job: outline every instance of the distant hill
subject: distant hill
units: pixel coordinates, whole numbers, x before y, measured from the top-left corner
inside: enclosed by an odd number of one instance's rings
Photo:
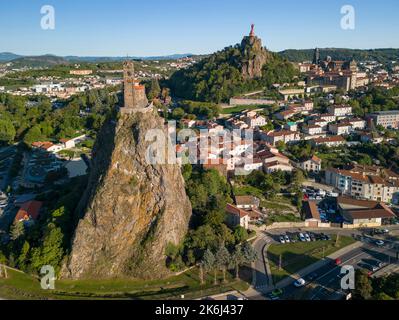
[[[263,47],[260,39],[254,35],[252,29],[250,35],[243,38],[241,44],[237,44],[226,48],[204,58],[198,62],[186,69],[182,69],[175,72],[168,81],[173,95],[177,97],[189,100],[203,101],[220,103],[221,102],[226,102],[233,96],[243,93],[270,87],[274,83],[290,83],[297,74],[293,64],[278,55],[267,50]]]
[[[26,62],[28,67],[34,65],[38,64],[41,66],[50,66],[56,64],[60,64],[70,62],[106,62],[123,61],[128,57],[124,56],[111,57],[107,56],[67,56],[63,57],[49,54],[48,55],[32,56],[24,56],[8,52],[2,52],[0,55],[0,62],[13,62],[19,65],[23,65],[24,62]],[[188,53],[183,54],[175,54],[163,56],[137,56],[129,57],[130,59],[139,60],[174,60],[183,58],[188,57],[196,57],[196,55]]]
[[[15,59],[11,61],[13,69],[14,68],[30,67],[32,68],[45,67],[49,67],[61,64],[68,64],[69,62],[65,59],[64,58],[52,55],[44,55],[42,56],[26,56],[18,58]]]
[[[102,56],[104,57],[94,56],[66,56],[65,59],[69,61],[78,62],[80,61],[85,62],[99,62],[118,61],[122,61],[127,59],[128,58],[125,56],[113,57]],[[176,54],[164,56],[151,56],[147,57],[143,56],[130,56],[128,57],[129,59],[138,60],[173,60],[194,56],[193,54]]]
[[[383,64],[388,65],[392,61],[399,61],[399,49],[376,49],[364,50],[356,49],[334,48],[324,48],[320,50],[320,56],[323,60],[326,56],[330,56],[334,59],[339,60],[345,60],[354,59],[358,61],[375,60]],[[279,52],[279,55],[293,62],[312,61],[314,49],[307,49],[299,50],[291,49]]]
[[[14,59],[18,59],[16,58],[22,57],[18,55],[13,53],[7,52],[1,52],[0,55],[0,62],[8,62]]]

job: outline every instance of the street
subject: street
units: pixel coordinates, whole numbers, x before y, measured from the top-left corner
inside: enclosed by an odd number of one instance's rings
[[[357,247],[339,256],[341,263],[336,267],[334,259],[327,258],[323,261],[318,263],[316,268],[308,267],[309,272],[301,275],[307,282],[303,288],[297,288],[293,286],[294,279],[284,281],[285,285],[281,286],[271,283],[267,269],[267,260],[264,256],[265,247],[272,243],[278,243],[278,235],[298,231],[293,229],[281,230],[274,230],[266,232],[261,232],[257,240],[254,244],[254,248],[258,253],[258,258],[253,265],[254,268],[255,282],[252,288],[245,293],[248,299],[267,299],[270,293],[277,287],[283,290],[283,294],[278,298],[283,299],[331,300],[344,298],[346,294],[341,291],[341,267],[345,265],[352,265],[356,270],[360,268],[359,263],[370,261],[381,261],[385,265],[375,274],[381,274],[385,268],[396,268],[397,264],[396,260],[397,250],[397,241],[391,241],[393,235],[399,232],[398,227],[391,227],[390,235],[375,237],[364,235],[361,230],[321,230],[327,234],[338,234],[352,236],[361,241]],[[385,242],[384,246],[379,247],[374,242],[383,237]]]

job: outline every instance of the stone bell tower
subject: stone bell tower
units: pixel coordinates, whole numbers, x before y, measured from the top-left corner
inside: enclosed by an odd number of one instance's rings
[[[121,113],[133,113],[137,111],[141,111],[149,106],[145,91],[145,87],[136,80],[134,76],[134,65],[132,61],[125,61],[123,65],[123,71],[124,93],[124,105],[121,109]]]
[[[123,65],[123,69],[124,89],[124,107],[126,108],[133,109],[136,103],[135,101],[134,86],[134,66],[132,61],[125,61]]]

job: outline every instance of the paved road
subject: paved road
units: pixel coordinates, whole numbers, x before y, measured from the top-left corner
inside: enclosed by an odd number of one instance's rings
[[[267,289],[269,282],[268,276],[266,268],[264,253],[265,246],[272,241],[269,237],[262,233],[254,244],[255,249],[258,254],[258,257],[254,264],[255,280],[255,284],[254,289],[261,292]]]
[[[321,300],[342,298],[344,293],[340,292],[340,284],[341,280],[338,276],[340,273],[341,268],[334,265],[333,261],[312,271],[310,274],[316,274],[315,280],[309,281],[308,275],[304,275],[308,283],[307,287],[300,289],[295,288],[292,284],[294,280],[288,285],[284,287],[284,293],[281,298],[284,299],[308,299]],[[393,263],[396,257],[397,248],[394,249],[390,248],[399,245],[399,243],[394,241],[388,241],[389,235],[384,236],[387,244],[383,247],[379,247],[374,244],[377,237],[366,237],[362,236],[362,231],[356,230],[344,230],[340,229],[334,230],[319,230],[315,231],[333,234],[338,232],[342,235],[361,237],[363,245],[339,256],[343,265],[352,265],[356,268],[359,268],[358,263],[365,260],[377,260],[382,261],[387,264]],[[272,243],[277,243],[278,235],[294,232],[292,228],[285,230],[275,230],[261,233],[254,246],[258,254],[258,260],[254,263],[255,275],[255,283],[252,289],[246,292],[246,296],[251,299],[264,299],[273,288],[273,284],[269,280],[269,276],[266,270],[266,265],[263,253],[266,245]],[[391,235],[399,231],[397,226],[391,228]]]
[[[309,276],[304,277],[307,282],[307,286],[300,289],[295,288],[292,284],[285,287],[284,290],[284,294],[280,297],[283,299],[300,299],[323,300],[327,300],[343,298],[344,296],[341,290],[341,278],[339,277],[342,265],[348,265],[352,266],[356,269],[359,269],[359,262],[366,262],[372,260],[376,260],[384,262],[387,265],[394,262],[396,251],[390,248],[377,246],[373,243],[364,243],[364,245],[340,256],[342,262],[340,266],[335,266],[334,261],[317,269],[310,274],[317,274],[316,279],[312,281],[309,281]]]

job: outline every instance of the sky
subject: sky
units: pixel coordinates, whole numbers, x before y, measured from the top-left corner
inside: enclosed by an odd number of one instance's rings
[[[399,0],[332,0],[326,1],[318,0],[145,0],[3,0],[0,3],[0,52],[11,52],[24,55],[54,54],[64,56],[69,55],[92,56],[154,56],[181,53],[206,54],[240,42],[243,36],[249,33],[251,23],[255,23],[255,31],[267,48],[273,51],[288,49],[320,48],[331,47],[368,49],[373,48],[399,48],[399,20],[397,16],[399,9]],[[354,30],[345,30],[341,28],[341,8],[345,5],[352,5],[355,11],[355,23]],[[40,27],[43,16],[40,11],[43,5],[52,5],[55,11],[55,30],[44,30]]]

